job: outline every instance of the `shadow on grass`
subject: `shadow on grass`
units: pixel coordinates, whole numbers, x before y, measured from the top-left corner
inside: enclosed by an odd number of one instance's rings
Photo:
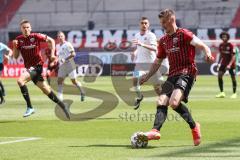
[[[0,123],[17,123],[19,121],[0,121]]]
[[[240,157],[239,148],[240,150],[240,137],[238,138],[232,139],[214,143],[212,144],[201,145],[197,147],[186,148],[175,151],[173,151],[166,153],[158,155],[152,156],[150,157],[194,157],[192,158],[197,157]]]
[[[70,147],[74,148],[77,147],[84,147],[82,148],[89,147],[104,147],[102,148],[106,147],[106,148],[108,147],[113,148],[111,147],[121,148],[125,148],[132,149],[131,145],[123,145],[115,144],[117,145],[111,144],[92,144],[94,145],[79,146],[67,146]],[[146,148],[138,148],[141,149],[149,149],[160,148],[167,147],[165,148],[174,147],[182,147],[191,146],[189,145],[175,145],[173,146],[149,146]]]
[[[96,120],[118,120],[120,118],[96,118]]]
[[[99,147],[108,148],[108,147],[112,148],[116,147],[114,148],[123,148],[132,149],[131,145],[123,145],[115,144],[117,145],[111,144],[112,145],[102,144],[95,144],[93,145],[79,146],[67,146],[73,148],[77,147],[75,148],[80,147],[81,149],[81,147],[85,148],[86,147]],[[143,149],[147,149],[160,148],[157,146],[150,146],[146,148],[141,148]]]
[[[189,147],[193,145],[163,145],[165,146],[160,146],[157,148],[175,148],[180,147],[178,148],[185,147]]]

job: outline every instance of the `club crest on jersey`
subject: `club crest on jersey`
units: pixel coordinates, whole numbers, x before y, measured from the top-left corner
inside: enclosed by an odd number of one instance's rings
[[[35,40],[35,38],[30,38],[30,42],[34,42]]]
[[[176,44],[178,42],[178,38],[176,37],[174,38],[173,39],[173,44]]]

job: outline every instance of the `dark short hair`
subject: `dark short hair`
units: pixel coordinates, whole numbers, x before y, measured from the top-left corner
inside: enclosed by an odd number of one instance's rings
[[[171,16],[176,14],[175,13],[172,9],[165,9],[161,11],[160,12],[158,16],[160,18]]]
[[[148,19],[147,17],[141,17],[141,21],[145,20],[149,20]]]
[[[59,31],[58,30],[57,35],[60,34],[64,34],[65,35],[63,31]]]
[[[226,35],[228,40],[229,38],[230,40],[230,36],[228,32],[224,31],[220,34],[220,38],[222,39],[224,34],[225,35]]]
[[[27,23],[31,24],[30,23],[27,19],[22,19],[19,24],[20,24],[20,26],[23,24]]]

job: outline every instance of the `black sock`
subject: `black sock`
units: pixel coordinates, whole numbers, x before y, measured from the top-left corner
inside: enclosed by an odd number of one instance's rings
[[[24,85],[20,87],[21,92],[27,104],[27,107],[32,108],[32,107],[29,95],[28,90],[26,85]]]
[[[5,95],[5,91],[4,87],[2,83],[2,81],[0,81],[0,86],[2,93],[2,95]]]
[[[52,101],[56,103],[62,108],[66,107],[65,106],[64,103],[60,100],[59,99],[52,90],[48,95],[48,96]]]
[[[50,86],[50,78],[51,77],[47,76],[47,81]]]
[[[188,109],[184,104],[180,103],[180,105],[175,109],[174,110],[178,113],[179,113],[182,118],[188,123],[191,129],[195,128],[196,125],[191,115],[191,114]]]
[[[235,79],[232,79],[232,80],[233,93],[236,93],[237,83]]]
[[[159,105],[161,106],[157,106],[157,111],[155,117],[154,125],[153,128],[159,130],[160,130],[167,117],[167,115],[168,107],[164,105]]]
[[[223,92],[223,79],[222,78],[218,78],[218,82],[219,86],[221,92]]]
[[[0,104],[2,104],[4,100],[3,93],[2,94],[2,89],[0,87],[0,97],[1,101],[0,99]]]

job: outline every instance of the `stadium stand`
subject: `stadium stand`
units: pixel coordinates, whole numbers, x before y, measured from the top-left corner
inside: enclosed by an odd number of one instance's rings
[[[239,6],[234,18],[231,25],[233,27],[240,27],[240,6]]]
[[[0,19],[0,28],[5,28],[11,20],[15,13],[22,4],[25,1],[23,0],[10,0],[12,1],[4,0],[0,0],[0,16],[1,14]]]
[[[230,0],[226,1],[220,0],[131,0],[131,4],[128,0],[115,1],[117,0],[25,0],[15,15],[12,20],[8,19],[8,30],[13,31],[18,29],[18,23],[20,19],[25,18],[30,20],[36,30],[45,30],[68,29],[87,29],[88,27],[89,21],[94,21],[96,29],[108,29],[112,28],[114,29],[123,28],[128,29],[137,28],[138,19],[142,16],[146,16],[149,17],[153,27],[159,27],[157,15],[162,8],[171,8],[176,10],[179,21],[182,26],[189,28],[207,28],[220,27],[218,28],[228,27],[232,24],[240,24],[236,12],[238,9],[240,1],[238,0]],[[15,13],[9,13],[9,15],[13,15]]]

